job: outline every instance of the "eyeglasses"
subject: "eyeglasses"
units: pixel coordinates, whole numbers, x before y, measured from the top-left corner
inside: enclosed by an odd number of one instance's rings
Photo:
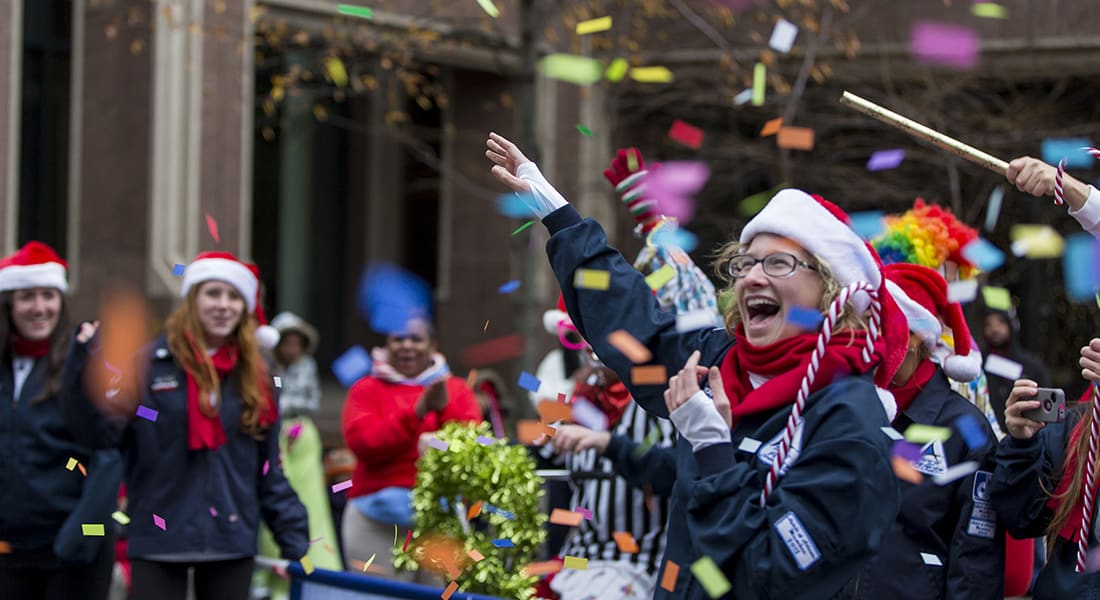
[[[746,276],[756,264],[762,263],[765,274],[772,277],[780,278],[792,275],[799,266],[807,269],[817,271],[816,267],[800,260],[792,254],[780,252],[771,254],[761,259],[745,254],[737,255],[731,258],[727,266],[727,270],[730,276],[738,279]]]

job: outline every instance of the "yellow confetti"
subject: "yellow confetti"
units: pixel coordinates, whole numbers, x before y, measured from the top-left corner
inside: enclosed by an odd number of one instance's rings
[[[105,535],[105,529],[103,524],[81,524],[83,536],[97,537],[101,537]]]
[[[947,428],[918,424],[914,423],[909,426],[904,433],[904,437],[908,441],[916,443],[925,443],[933,441],[946,441],[951,435],[951,430]]]
[[[348,82],[348,76],[344,65],[340,59],[336,57],[329,57],[324,60],[325,69],[329,76],[338,87],[345,87]]]
[[[766,66],[762,63],[756,63],[754,69],[752,93],[752,106],[763,106],[765,99],[766,71]]]
[[[1008,312],[1012,311],[1012,304],[1010,292],[1006,288],[991,286],[985,286],[981,289],[984,302],[988,308]]]
[[[72,470],[77,466],[78,462],[75,458],[70,457],[66,465],[66,469],[70,471],[74,471]]]
[[[732,586],[729,581],[709,556],[704,556],[691,565],[691,572],[692,572],[711,598],[717,598],[722,596],[729,592]]]
[[[1064,240],[1050,225],[1022,224],[1016,224],[1011,227],[1010,236],[1013,241],[1012,250],[1015,255],[1036,259],[1047,258],[1057,258],[1063,256],[1065,244]]]
[[[587,570],[587,559],[573,556],[565,556],[563,566],[566,568],[581,570]]]
[[[500,13],[498,8],[493,4],[492,0],[477,0],[482,9],[490,16],[493,18],[497,18]]]
[[[117,522],[122,525],[128,525],[130,522],[130,518],[124,513],[120,511],[114,511],[111,516]]]
[[[610,274],[608,271],[584,269],[579,269],[575,272],[574,281],[574,286],[578,288],[604,291],[609,289],[610,281]]]
[[[576,31],[577,35],[585,35],[609,30],[612,26],[612,16],[606,16],[599,18],[583,21],[576,25]]]
[[[607,80],[614,82],[620,82],[625,76],[629,69],[629,64],[627,60],[623,58],[615,58],[608,66],[604,74]]]
[[[630,70],[630,76],[636,81],[643,83],[665,83],[673,81],[673,75],[671,71],[665,67],[661,66],[652,66],[648,67],[636,67]]]
[[[647,283],[651,289],[656,290],[660,289],[672,280],[676,275],[676,269],[667,263],[649,275],[645,278]]]
[[[304,555],[299,561],[306,575],[310,575],[314,570],[312,563],[308,555]]]
[[[364,565],[364,566],[362,570],[365,574],[375,559],[376,555],[372,553],[372,555]]]

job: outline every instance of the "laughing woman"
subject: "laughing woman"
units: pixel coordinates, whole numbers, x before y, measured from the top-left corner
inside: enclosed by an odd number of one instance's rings
[[[661,311],[646,280],[608,244],[600,224],[580,216],[510,141],[491,133],[487,152],[497,179],[528,200],[551,234],[547,251],[573,321],[598,354],[630,387],[633,397],[646,411],[672,420],[683,439],[676,447],[676,480],[672,487],[666,560],[660,580],[675,583],[658,589],[656,598],[756,597],[825,598],[832,596],[869,561],[894,520],[898,506],[898,486],[890,465],[890,440],[882,431],[892,416],[887,395],[880,396],[871,375],[877,366],[882,385],[889,381],[904,352],[905,323],[882,286],[882,275],[872,252],[844,222],[845,214],[832,204],[794,189],[781,192],[720,252],[719,271],[735,298],[724,315],[725,329],[678,332],[674,316]],[[802,381],[820,336],[805,332],[797,315],[825,311],[856,283],[874,291],[886,313],[887,339],[869,335],[869,298],[860,291],[841,307],[812,381]],[[675,374],[666,387],[631,381],[632,363],[607,341],[608,335],[622,328],[652,351],[656,363]],[[706,556],[724,573],[731,586],[708,593],[690,568]],[[790,449],[777,450],[794,405],[805,405],[801,420],[792,422]],[[579,286],[589,275],[581,270],[608,273],[611,286],[605,290]],[[765,486],[776,453],[787,455],[773,486]],[[803,383],[810,396],[795,403]],[[874,339],[874,351],[864,352],[867,340]]]

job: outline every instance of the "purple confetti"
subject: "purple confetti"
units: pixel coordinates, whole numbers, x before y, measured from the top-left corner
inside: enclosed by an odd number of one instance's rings
[[[428,442],[429,446],[438,450],[445,451],[449,449],[449,443],[446,442],[434,437],[431,437]]]
[[[139,405],[137,409],[137,416],[148,420],[152,422],[156,422],[158,414],[159,413],[155,410],[142,405]]]
[[[270,462],[269,460],[265,460],[265,461],[262,468],[262,473],[265,477],[267,475],[270,467]]]
[[[352,480],[348,480],[331,485],[332,493],[339,493],[347,489],[351,488],[353,484]]]
[[[582,514],[585,520],[592,520],[593,515],[592,511],[586,508],[578,506],[574,508],[574,512]]]
[[[158,515],[153,514],[153,519],[155,526],[162,530],[166,531],[166,524],[164,519]]]
[[[494,438],[485,436],[479,436],[477,439],[478,443],[485,445],[489,445],[493,444],[496,440]]]
[[[890,150],[882,150],[874,152],[869,159],[866,166],[867,170],[872,172],[897,168],[904,160],[905,156],[905,149],[892,149]]]
[[[900,457],[912,463],[916,463],[920,460],[921,454],[921,446],[917,444],[903,440],[896,440],[893,445],[893,455]]]
[[[695,203],[692,196],[704,187],[710,175],[709,167],[702,161],[674,161],[661,164],[660,168],[650,171],[645,180],[646,194],[656,202],[658,211],[662,214],[675,218],[682,224],[688,223],[695,216]]]
[[[914,24],[910,34],[910,53],[919,61],[938,64],[959,69],[969,69],[977,66],[980,43],[977,33],[971,28],[930,21],[919,21]]]
[[[210,512],[211,517],[215,518],[219,515],[215,507],[211,506],[209,509],[209,514]]]

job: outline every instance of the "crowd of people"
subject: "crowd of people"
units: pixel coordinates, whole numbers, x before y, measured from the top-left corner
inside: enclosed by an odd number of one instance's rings
[[[570,485],[549,504],[592,513],[545,550],[549,556],[587,559],[587,569],[562,569],[539,580],[536,596],[562,599],[716,597],[692,566],[710,560],[728,585],[719,595],[740,598],[998,598],[1030,592],[1037,598],[1087,597],[1100,591],[1095,501],[1097,422],[1090,390],[1059,419],[1038,414],[1037,396],[1050,385],[1044,364],[1020,347],[1014,313],[991,309],[976,340],[949,286],[976,273],[960,250],[973,235],[949,213],[920,201],[889,224],[889,233],[870,243],[858,236],[840,206],[798,189],[783,189],[715,255],[719,290],[685,252],[656,240],[677,226],[645,191],[646,163],[637,150],[620,151],[606,173],[647,243],[633,264],[610,246],[599,223],[582,217],[512,142],[493,133],[486,143],[494,177],[525,200],[551,234],[546,249],[562,295],[543,323],[562,344],[539,366],[538,378],[570,397],[576,422],[553,422],[554,434],[532,443],[532,455],[567,472]],[[321,402],[315,328],[288,311],[265,324],[259,268],[225,252],[202,252],[184,269],[179,302],[155,339],[123,365],[109,363],[98,321],[74,322],[66,310],[67,263],[47,245],[32,241],[0,262],[0,497],[0,587],[4,597],[37,599],[131,597],[139,600],[285,598],[287,571],[255,568],[258,556],[442,587],[446,581],[427,571],[404,572],[393,568],[393,527],[412,528],[418,460],[444,423],[487,421],[502,436],[499,380],[457,377],[440,351],[429,312],[413,315],[371,352],[371,371],[352,385],[343,403],[342,434],[355,460],[342,517],[333,511],[315,416]],[[1071,216],[1100,238],[1100,192],[1068,175],[1062,185]],[[1024,156],[1010,163],[1007,180],[1036,197],[1054,194],[1055,168]],[[1100,383],[1100,336],[1081,348],[1081,375]],[[982,372],[982,356],[995,354],[1022,366],[1019,378]],[[662,383],[632,380],[639,364],[664,367]],[[580,269],[608,273],[609,287],[587,286]],[[918,228],[931,218],[942,235],[932,243]],[[672,273],[655,291],[645,277],[659,270]],[[624,335],[646,350],[643,358],[623,350]]]

